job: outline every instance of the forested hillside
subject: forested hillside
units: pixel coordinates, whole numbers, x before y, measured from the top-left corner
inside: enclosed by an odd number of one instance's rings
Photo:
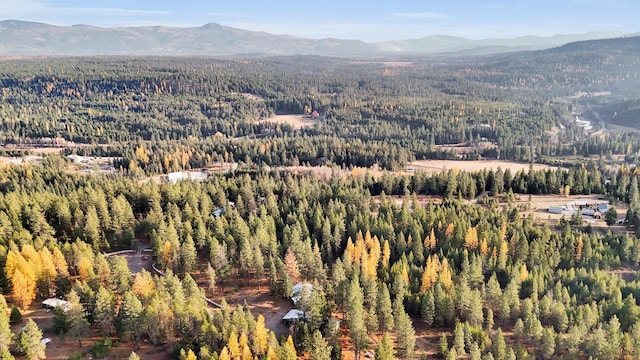
[[[638,38],[601,43],[580,43],[549,51],[477,58],[435,59],[415,58],[372,61],[302,56],[237,59],[108,57],[3,59],[0,64],[0,164],[0,357],[53,358],[121,358],[125,352],[132,359],[348,359],[374,356],[379,359],[631,359],[640,358],[640,186],[640,135],[635,131],[609,130],[611,118],[593,118],[585,101],[626,98],[631,107],[637,100]],[[416,159],[524,162],[526,171],[495,167],[467,172],[459,162],[440,171],[423,171]],[[533,210],[533,197],[566,202],[552,219],[549,204]],[[37,309],[50,296],[67,301],[50,312]],[[294,307],[298,316],[284,324],[279,320]],[[238,298],[252,290],[264,301],[257,305],[254,297]],[[611,109],[622,117],[631,118],[634,112]],[[576,118],[590,119],[590,129]],[[49,346],[40,342],[42,337],[53,339]]]

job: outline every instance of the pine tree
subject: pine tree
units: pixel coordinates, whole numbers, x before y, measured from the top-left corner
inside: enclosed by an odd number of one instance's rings
[[[184,273],[188,273],[192,271],[196,264],[197,258],[197,251],[193,239],[191,235],[187,235],[185,240],[180,246],[180,254],[181,268]]]
[[[421,316],[424,321],[428,326],[432,326],[434,322],[435,316],[435,303],[433,293],[432,291],[428,291],[423,297],[421,308]]]
[[[332,348],[323,337],[319,330],[316,330],[310,339],[309,349],[309,360],[331,360],[331,350]]]
[[[1,348],[0,349],[0,360],[13,360],[15,359],[7,347],[3,347]]]
[[[69,307],[66,312],[66,316],[69,328],[68,332],[71,337],[75,337],[78,341],[79,346],[82,347],[81,338],[89,332],[89,324],[87,320],[87,315],[83,306],[80,302],[80,298],[73,289],[68,296]]]
[[[46,348],[46,345],[41,343],[42,336],[42,332],[37,325],[32,319],[28,319],[23,331],[19,335],[17,343],[17,347],[20,352],[25,355],[27,360],[37,360],[46,358],[45,352]]]
[[[464,330],[464,326],[460,323],[458,322],[455,327],[454,332],[453,347],[456,351],[457,356],[458,355],[464,355],[465,353],[465,345]]]
[[[140,336],[143,331],[142,321],[143,311],[143,307],[140,301],[131,291],[127,291],[124,296],[118,315],[119,320],[122,325],[122,329],[123,333],[132,338],[137,346]]]
[[[481,351],[479,348],[478,344],[474,341],[475,342],[472,342],[469,348],[469,360],[481,360]]]
[[[288,336],[288,337],[285,343],[281,345],[281,350],[279,358],[279,360],[297,360],[297,356],[292,336]]]
[[[543,358],[548,359],[552,358],[555,353],[556,341],[556,336],[553,328],[545,328],[543,333],[539,350]],[[613,346],[614,349],[619,352],[620,346]]]
[[[13,335],[11,331],[8,314],[8,310],[6,302],[4,296],[0,295],[0,349],[8,349],[12,343],[13,339]]]
[[[351,281],[349,291],[349,298],[347,306],[347,312],[349,317],[348,321],[350,333],[350,337],[354,346],[354,351],[355,359],[359,360],[360,351],[366,347],[368,343],[368,336],[365,321],[364,314],[363,295],[357,273]]]
[[[442,334],[437,347],[437,354],[439,358],[445,359],[447,356],[449,352],[449,347],[446,335],[447,334],[443,333]]]
[[[396,299],[397,304],[394,304],[394,309],[397,343],[397,356],[402,359],[409,360],[413,359],[415,344],[415,330],[409,316],[405,311],[400,299],[401,298]]]
[[[492,341],[491,353],[492,353],[495,360],[505,360],[507,347],[501,328],[498,329]]]
[[[381,284],[379,287],[379,293],[377,299],[377,307],[376,311],[378,319],[378,330],[381,332],[386,332],[393,328],[394,324],[393,322],[392,305],[388,288],[386,284]]]
[[[385,333],[378,345],[375,358],[379,360],[393,360],[394,358],[393,344],[391,338],[388,333]]]

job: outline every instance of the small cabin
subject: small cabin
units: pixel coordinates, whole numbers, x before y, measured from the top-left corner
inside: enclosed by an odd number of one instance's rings
[[[58,307],[62,308],[64,312],[68,311],[70,309],[71,305],[70,303],[64,300],[56,298],[48,298],[42,302],[42,306],[48,309],[54,309]]]

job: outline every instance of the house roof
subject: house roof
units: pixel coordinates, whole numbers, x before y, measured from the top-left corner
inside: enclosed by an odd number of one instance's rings
[[[43,305],[52,308],[60,307],[65,311],[66,311],[70,308],[71,304],[68,302],[64,300],[56,298],[48,298],[42,302]]]
[[[304,312],[298,309],[290,309],[288,313],[283,316],[282,321],[290,321],[297,320],[304,317]]]
[[[292,292],[295,298],[296,297],[302,292],[304,288],[309,288],[307,289],[311,290],[313,289],[313,285],[309,283],[298,283],[292,286]]]

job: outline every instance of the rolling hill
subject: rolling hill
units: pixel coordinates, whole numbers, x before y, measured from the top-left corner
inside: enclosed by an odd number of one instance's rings
[[[336,56],[360,56],[402,54],[427,54],[459,52],[465,55],[498,53],[522,50],[544,49],[580,40],[617,37],[625,35],[621,33],[590,33],[579,35],[560,35],[552,37],[525,37],[513,39],[498,39],[476,40],[447,36],[433,36],[425,38],[372,43],[355,40],[333,39],[310,39],[245,30],[211,23],[198,27],[187,27],[183,28],[159,26],[105,28],[86,25],[60,26],[15,20],[0,21],[0,56],[29,55],[173,55],[196,56],[218,56],[244,54],[285,55],[302,54]]]

